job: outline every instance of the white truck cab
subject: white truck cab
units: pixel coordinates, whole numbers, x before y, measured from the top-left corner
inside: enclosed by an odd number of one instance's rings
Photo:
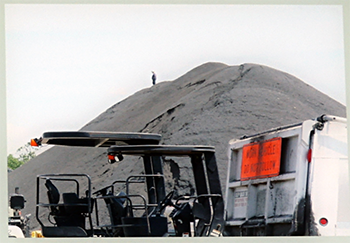
[[[316,235],[329,236],[350,235],[350,194],[348,168],[347,143],[347,124],[345,118],[324,115],[314,120],[307,120],[301,123],[277,128],[254,135],[230,141],[228,152],[228,173],[226,187],[225,210],[225,235],[232,236],[244,236],[267,235],[271,236],[294,235]]]

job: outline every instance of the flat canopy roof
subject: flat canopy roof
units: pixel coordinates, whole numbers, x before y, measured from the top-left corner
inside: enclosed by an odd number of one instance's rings
[[[59,145],[72,146],[95,147],[109,147],[113,145],[126,145],[149,144],[158,144],[161,139],[161,135],[152,133],[144,133],[122,132],[109,132],[75,131],[62,131],[60,132],[45,132],[42,137],[42,144]]]
[[[198,155],[206,152],[215,153],[215,148],[211,146],[193,145],[131,145],[129,146],[111,146],[108,150],[108,154],[112,154],[135,155],[153,155],[160,156],[164,155],[171,156],[183,156]]]

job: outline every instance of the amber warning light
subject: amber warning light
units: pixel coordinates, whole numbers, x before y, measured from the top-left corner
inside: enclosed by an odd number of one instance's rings
[[[108,154],[108,162],[112,164],[116,162],[119,162],[123,160],[124,158],[122,154],[118,154],[114,155],[112,154]]]
[[[41,144],[42,138],[36,139],[38,138],[33,138],[35,139],[31,139],[30,144],[30,145],[34,147],[38,147],[42,145]]]
[[[279,176],[281,155],[282,139],[280,136],[275,138],[271,139],[260,142],[251,143],[243,146],[242,157],[241,176],[241,180],[245,180],[278,176]]]

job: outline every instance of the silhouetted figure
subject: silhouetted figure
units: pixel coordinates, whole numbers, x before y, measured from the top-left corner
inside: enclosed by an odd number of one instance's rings
[[[152,71],[152,75],[153,73],[152,78],[152,84],[155,85],[156,83],[156,75],[154,71]]]

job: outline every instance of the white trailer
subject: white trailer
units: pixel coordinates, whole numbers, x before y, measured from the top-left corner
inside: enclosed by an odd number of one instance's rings
[[[228,158],[229,158],[226,188],[225,213],[225,235],[234,236],[245,236],[268,235],[274,236],[291,235],[316,235],[329,236],[350,235],[350,196],[347,149],[347,124],[345,118],[324,115],[314,120],[307,120],[302,123],[278,128],[229,142]]]

